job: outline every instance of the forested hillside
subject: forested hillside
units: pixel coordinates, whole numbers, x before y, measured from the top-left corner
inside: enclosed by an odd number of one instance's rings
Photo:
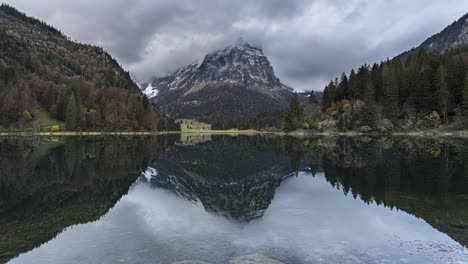
[[[408,129],[422,129],[437,128],[441,125],[459,129],[466,126],[468,114],[468,46],[460,46],[441,54],[437,52],[426,52],[422,50],[408,58],[404,63],[398,59],[389,60],[380,64],[375,64],[371,67],[364,65],[356,71],[352,70],[349,77],[344,73],[340,80],[333,81],[325,87],[323,109],[325,116],[336,121],[339,129],[344,130],[354,129],[365,126],[371,129],[390,130],[395,128]]]
[[[71,41],[58,30],[36,19],[30,17],[3,3],[0,7],[0,129],[21,130],[33,129],[38,130],[144,130],[155,129],[157,123],[162,123],[155,119],[165,115],[156,115],[152,106],[130,77],[129,73],[123,70],[115,60],[101,48]]]
[[[398,58],[370,66],[365,64],[357,70],[352,70],[349,75],[343,73],[341,78],[330,82],[325,88],[323,94],[323,100],[321,107],[312,92],[309,102],[305,107],[301,107],[297,94],[292,98],[289,109],[284,116],[281,128],[290,131],[300,129],[311,129],[323,131],[346,131],[369,132],[413,131],[433,129],[460,130],[468,128],[468,46],[459,46],[442,54],[435,51],[426,52],[422,49],[410,56],[404,62]]]

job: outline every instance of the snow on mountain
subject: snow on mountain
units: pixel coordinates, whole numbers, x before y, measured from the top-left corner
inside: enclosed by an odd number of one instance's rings
[[[151,83],[148,83],[146,87],[147,88],[142,89],[143,94],[144,94],[150,99],[155,97],[159,94],[159,90],[152,86]]]
[[[238,42],[223,49],[207,54],[202,61],[200,60],[181,68],[172,74],[168,76],[160,78],[154,78],[146,87],[144,92],[149,98],[153,99],[160,94],[163,95],[172,91],[179,89],[185,90],[184,95],[198,92],[204,88],[211,85],[234,84],[240,84],[252,90],[277,98],[286,91],[290,94],[293,90],[280,82],[280,80],[275,76],[273,68],[261,49],[253,46],[244,41],[238,41]]]
[[[227,121],[256,115],[260,113],[283,111],[288,105],[294,90],[283,84],[276,76],[272,66],[262,50],[244,41],[240,41],[236,43],[228,46],[223,49],[209,53],[202,59],[179,69],[172,74],[161,78],[156,78],[143,86],[145,94],[164,111],[174,118],[188,118],[201,120],[215,125]]]

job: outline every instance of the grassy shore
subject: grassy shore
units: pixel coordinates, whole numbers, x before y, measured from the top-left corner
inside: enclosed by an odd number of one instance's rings
[[[52,132],[42,132],[20,131],[3,131],[5,132],[0,131],[0,136],[23,136],[27,137],[32,136],[153,136],[171,134],[180,134],[184,133],[193,134],[209,134],[232,135],[249,135],[269,133],[270,132],[265,132],[253,130],[192,130],[183,132],[179,131],[146,131],[124,132],[126,131],[118,132],[112,132],[90,131],[83,132],[81,131],[74,131]]]
[[[175,131],[153,131],[131,132],[96,132],[98,131],[92,132],[91,131],[83,132],[78,131],[72,132],[73,131],[65,132],[23,132],[20,131],[16,132],[0,132],[0,136],[149,136],[156,135],[173,134],[177,134],[181,132]]]
[[[283,134],[291,136],[300,137],[323,136],[403,136],[426,137],[468,137],[468,130],[454,131],[444,131],[437,130],[417,131],[395,132],[389,132],[385,133],[381,132],[371,132],[367,133],[355,132],[351,131],[349,132],[345,132],[325,131],[325,132],[306,130],[297,130],[299,131],[286,132],[281,132],[277,134]]]
[[[257,135],[266,134],[282,136],[307,137],[326,136],[404,136],[427,137],[468,137],[468,130],[458,131],[439,131],[435,130],[421,131],[397,132],[386,133],[374,132],[367,133],[353,132],[320,131],[304,130],[300,130],[289,132],[275,132],[252,130],[238,130],[233,129],[229,130],[201,130],[177,131],[158,131],[112,132],[92,131],[80,132],[82,131],[44,132],[18,131],[13,132],[9,131],[0,131],[0,136],[23,136],[27,137],[32,136],[152,136],[172,134],[199,134],[222,135]]]
[[[233,135],[240,134],[256,134],[269,133],[273,133],[275,132],[270,132],[254,130],[253,129],[243,130],[234,129],[224,130],[205,130],[189,129],[185,129],[181,131],[181,133],[196,134],[235,134]]]

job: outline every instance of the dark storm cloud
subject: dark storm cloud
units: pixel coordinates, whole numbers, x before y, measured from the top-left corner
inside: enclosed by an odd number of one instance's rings
[[[77,1],[55,0],[5,0],[10,4],[57,27],[72,38],[79,41],[103,46],[140,80],[146,80],[151,77],[167,74],[184,65],[200,58],[206,53],[232,42],[241,37],[263,48],[266,55],[270,58],[277,74],[284,82],[299,90],[322,89],[326,82],[364,63],[378,62],[419,44],[425,39],[468,12],[468,1],[460,0],[435,1],[419,0],[412,1],[400,0],[248,0],[133,0],[85,0]]]

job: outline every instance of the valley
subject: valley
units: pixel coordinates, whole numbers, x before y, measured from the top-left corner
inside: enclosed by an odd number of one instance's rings
[[[91,263],[228,264],[433,264],[468,264],[468,6],[464,0],[420,1],[216,1],[212,0],[90,1],[1,0],[0,7],[0,264],[87,264]]]
[[[366,64],[330,82],[322,92],[300,92],[284,83],[277,77],[270,61],[260,47],[241,39],[223,48],[208,53],[200,59],[164,77],[155,77],[138,85],[114,58],[101,48],[72,41],[58,30],[7,5],[1,5],[0,12],[2,41],[0,67],[0,100],[2,104],[0,120],[0,131],[5,134],[26,133],[93,135],[104,135],[116,133],[137,135],[176,131],[196,133],[229,133],[236,131],[243,133],[265,132],[291,135],[344,134],[408,134],[463,135],[468,127],[468,82],[467,18],[464,16],[417,47],[380,63]],[[204,123],[210,128],[196,129],[182,129],[179,121],[184,119]]]

